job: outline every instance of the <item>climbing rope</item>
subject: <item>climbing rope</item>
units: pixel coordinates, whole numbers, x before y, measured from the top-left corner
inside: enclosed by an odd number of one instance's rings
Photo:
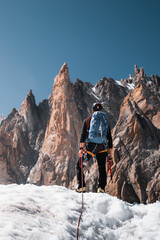
[[[82,188],[82,202],[81,211],[78,222],[77,231],[77,240],[78,240],[79,234],[79,230],[80,222],[82,217],[83,211],[83,159],[81,156],[80,160],[81,174]]]

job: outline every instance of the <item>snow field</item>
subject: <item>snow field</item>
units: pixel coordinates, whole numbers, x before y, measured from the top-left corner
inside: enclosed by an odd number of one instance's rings
[[[81,211],[82,195],[75,192],[59,186],[42,186],[40,187],[32,185],[19,185],[14,184],[10,185],[0,185],[0,240],[10,240],[14,239],[19,240],[72,240],[77,239],[77,227],[79,216]],[[160,240],[160,202],[146,205],[140,204],[129,204],[109,195],[100,193],[84,193],[84,209],[80,225],[79,234],[79,240],[134,240]]]

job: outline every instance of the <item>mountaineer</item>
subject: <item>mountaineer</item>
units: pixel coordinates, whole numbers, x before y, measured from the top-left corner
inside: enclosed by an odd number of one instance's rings
[[[106,180],[106,158],[110,153],[110,159],[112,159],[113,155],[113,148],[111,132],[110,127],[108,123],[107,115],[103,112],[102,111],[102,107],[101,103],[97,102],[93,104],[92,109],[92,113],[88,118],[84,120],[81,134],[80,141],[79,158],[76,165],[78,186],[76,190],[78,192],[85,192],[86,190],[85,184],[84,173],[82,179],[82,166],[86,160],[85,158],[87,158],[88,162],[92,157],[96,157],[98,163],[99,177],[98,187],[97,192],[105,192]],[[83,182],[83,189],[82,186],[82,180]],[[82,164],[81,162],[82,159]]]

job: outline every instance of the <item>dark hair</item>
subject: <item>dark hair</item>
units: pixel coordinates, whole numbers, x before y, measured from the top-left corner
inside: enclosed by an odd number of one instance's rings
[[[97,102],[95,102],[92,106],[92,110],[95,111],[101,111],[102,110],[102,106],[101,103]]]

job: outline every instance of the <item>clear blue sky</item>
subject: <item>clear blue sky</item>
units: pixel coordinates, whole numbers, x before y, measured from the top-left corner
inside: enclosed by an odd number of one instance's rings
[[[97,82],[104,76],[113,78],[117,80],[128,77],[129,73],[133,73],[135,63],[140,67],[143,66],[147,75],[156,74],[160,76],[160,0],[0,0],[0,114],[3,113],[6,117],[14,107],[18,109],[31,88],[36,99],[37,105],[42,100],[48,97],[52,90],[54,78],[58,73],[64,62],[67,62],[69,69],[71,81],[74,82],[77,77],[83,81],[90,81],[93,85]]]

